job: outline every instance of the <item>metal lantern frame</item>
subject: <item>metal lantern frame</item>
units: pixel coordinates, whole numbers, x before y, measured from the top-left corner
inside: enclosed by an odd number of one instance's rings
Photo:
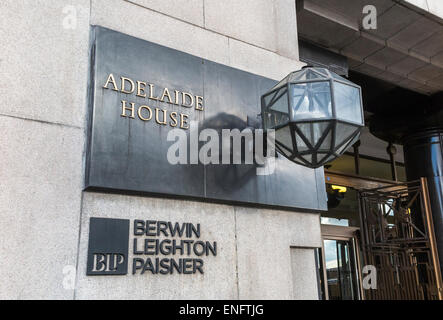
[[[264,130],[271,129],[277,130],[288,125],[291,137],[293,151],[275,138],[275,146],[278,151],[291,161],[312,168],[317,168],[340,156],[359,139],[361,130],[364,125],[363,108],[361,87],[335,74],[324,68],[313,68],[307,67],[298,72],[308,69],[320,75],[324,78],[298,80],[283,82],[296,72],[291,73],[270,90],[261,97],[262,113],[262,122]],[[331,99],[331,113],[329,117],[315,118],[315,117],[298,120],[294,114],[294,97],[291,90],[291,86],[303,84],[316,83],[322,82],[328,82]],[[335,82],[358,89],[360,106],[361,122],[337,118],[336,97]],[[281,98],[285,94],[287,94],[288,120],[286,122],[271,128],[267,128],[265,119],[268,109]],[[329,123],[314,146],[300,129],[297,125],[304,124],[312,124],[315,123]],[[337,128],[337,124],[342,124],[355,127],[355,131],[344,139],[336,146]],[[320,148],[330,132],[332,133],[330,148],[326,151]],[[296,134],[302,139],[308,150],[298,150]],[[327,75],[315,70],[317,69],[326,70]],[[310,162],[304,156],[313,155]],[[265,99],[271,95],[274,95],[267,103]]]

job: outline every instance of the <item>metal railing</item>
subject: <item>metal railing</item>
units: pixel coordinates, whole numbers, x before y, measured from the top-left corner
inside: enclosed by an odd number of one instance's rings
[[[359,191],[363,258],[365,264],[375,266],[377,271],[377,288],[365,290],[365,298],[370,300],[389,299],[401,300],[406,299],[443,300],[443,295],[441,274],[436,245],[426,179],[422,178],[421,180]]]

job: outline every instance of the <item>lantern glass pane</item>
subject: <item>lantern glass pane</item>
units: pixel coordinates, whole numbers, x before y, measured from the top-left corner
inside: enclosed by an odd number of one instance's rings
[[[274,95],[274,92],[267,94],[264,96],[264,103],[266,107],[268,106],[270,102]]]
[[[312,154],[308,154],[304,155],[301,155],[301,157],[310,163],[312,163]]]
[[[342,145],[343,143],[346,144],[345,141],[349,140],[354,133],[358,130],[355,126],[343,123],[338,122],[336,125],[336,133],[335,148],[336,148]]]
[[[332,141],[332,130],[329,130],[329,131],[326,137],[321,144],[319,148],[320,151],[329,151],[331,149]]]
[[[329,124],[328,122],[320,122],[316,123],[300,123],[297,125],[300,130],[309,142],[313,148],[314,148],[317,143],[321,137],[325,134],[325,130],[328,128]]]
[[[289,117],[287,113],[284,113],[271,111],[265,113],[265,129],[275,128],[288,123],[289,121]]]
[[[279,127],[288,123],[289,121],[289,112],[288,105],[287,88],[283,87],[280,89],[275,91],[268,95],[264,96],[265,110],[264,115],[265,129],[274,128]]]
[[[292,74],[290,74],[287,76],[271,88],[270,91],[271,91],[276,88],[281,87],[287,84],[289,81]]]
[[[325,160],[328,156],[329,158],[329,154],[327,153],[317,153],[317,158],[319,163],[322,163],[324,159]]]
[[[293,151],[293,147],[291,133],[289,126],[289,125],[276,130],[275,133],[275,137],[276,141],[282,144],[290,150]]]
[[[280,147],[277,144],[276,146],[277,150],[281,153],[287,158],[291,158],[292,157],[292,153],[284,148]]]
[[[296,139],[297,152],[301,152],[309,150],[308,146],[306,144],[303,139],[299,135],[295,133]]]
[[[297,158],[294,158],[291,160],[298,164],[305,166],[307,165],[304,163],[304,162]]]
[[[361,106],[360,91],[358,88],[338,82],[334,82],[334,94],[336,113],[337,119],[359,123],[362,123],[362,115]]]
[[[290,74],[288,80],[289,82],[300,81],[305,80],[306,79],[306,75],[305,75],[307,70],[305,69],[300,70],[302,71],[295,72]]]
[[[351,146],[357,142],[360,138],[360,132],[357,134],[356,134],[350,143],[350,147]]]
[[[335,153],[338,155],[340,155],[346,151],[348,147],[349,142],[347,142],[337,149]]]
[[[323,77],[324,78],[328,78],[330,77],[329,72],[326,68],[315,68],[314,71],[320,73]]]
[[[338,155],[340,155],[350,148],[359,138],[360,134],[356,134],[355,136],[337,150],[336,153]]]
[[[291,73],[288,79],[288,77],[281,81],[279,84],[283,81],[292,82],[300,82],[308,80],[314,80],[318,79],[319,80],[326,79],[330,78],[330,77],[326,71],[322,68],[310,68],[306,69],[302,69],[301,71]]]
[[[287,89],[288,88],[284,87],[279,90],[278,90],[276,95],[274,99],[270,102],[273,104],[268,107],[272,110],[284,113],[288,113],[288,104]]]
[[[293,96],[293,105],[292,107],[294,115],[294,120],[321,118],[330,118],[332,114],[331,101],[331,93],[329,81],[322,81],[320,82],[316,82],[301,84],[297,84],[291,85],[291,88]]]
[[[315,72],[311,69],[306,69],[306,72],[305,72],[303,77],[302,77],[297,80],[310,80],[322,79],[326,78],[319,73]]]
[[[325,164],[335,159],[336,157],[336,156],[332,154],[333,155],[327,155],[325,158],[321,159],[321,162]]]

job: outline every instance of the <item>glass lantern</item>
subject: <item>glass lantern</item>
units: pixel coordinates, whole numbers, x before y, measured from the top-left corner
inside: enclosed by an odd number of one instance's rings
[[[301,70],[291,73],[277,84],[261,97],[263,126],[264,130],[274,129],[276,149],[288,159],[302,165],[313,168],[319,167],[340,156],[359,139],[360,131],[364,125],[363,110],[361,96],[361,87],[325,68],[306,67]]]

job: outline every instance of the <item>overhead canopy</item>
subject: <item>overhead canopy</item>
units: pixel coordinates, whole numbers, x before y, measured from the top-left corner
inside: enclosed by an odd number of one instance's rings
[[[430,95],[443,90],[443,19],[424,8],[417,7],[407,2],[401,2],[386,0],[306,0],[297,2],[297,18],[298,30],[300,39],[323,46],[334,52],[348,57],[349,69],[371,76],[420,93]],[[367,4],[374,5],[377,11],[377,29],[367,30],[362,27],[363,7]]]

